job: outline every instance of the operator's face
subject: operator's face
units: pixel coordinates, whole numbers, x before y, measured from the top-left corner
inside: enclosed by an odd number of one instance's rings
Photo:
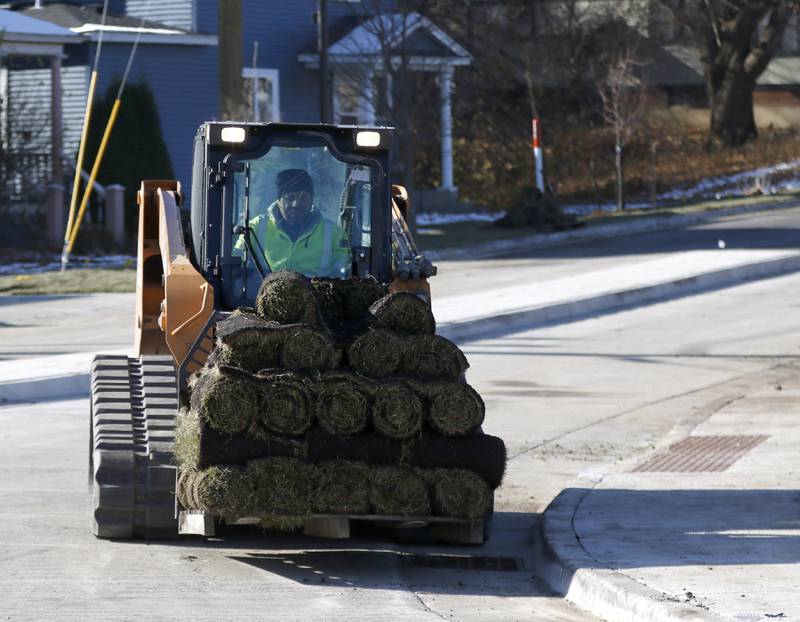
[[[288,225],[292,226],[296,226],[306,221],[312,209],[312,198],[309,192],[305,191],[289,192],[282,194],[278,200],[278,207],[282,216]]]

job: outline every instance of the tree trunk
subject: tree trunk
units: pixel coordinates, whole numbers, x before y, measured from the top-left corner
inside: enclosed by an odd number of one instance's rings
[[[751,79],[741,71],[725,77],[715,90],[709,89],[711,120],[710,126],[712,142],[731,147],[739,146],[757,137],[757,130],[754,118],[753,105],[753,93],[754,85]]]

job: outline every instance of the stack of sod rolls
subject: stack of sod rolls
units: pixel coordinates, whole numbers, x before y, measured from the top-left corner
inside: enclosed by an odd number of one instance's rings
[[[385,287],[368,279],[309,279],[291,270],[271,274],[261,286],[254,309],[236,311],[217,325],[216,346],[204,368],[191,380],[189,408],[179,413],[175,449],[179,467],[178,498],[184,508],[202,510],[227,518],[258,517],[269,527],[294,528],[312,514],[384,515],[410,517],[483,518],[492,508],[492,491],[501,484],[506,458],[504,442],[481,431],[486,407],[478,394],[464,379],[468,362],[458,346],[435,333],[435,322],[427,303],[408,293],[388,294]]]

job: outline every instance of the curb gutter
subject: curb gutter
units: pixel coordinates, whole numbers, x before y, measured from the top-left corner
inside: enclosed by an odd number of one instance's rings
[[[639,288],[610,292],[578,300],[572,300],[471,320],[440,325],[438,332],[449,339],[460,342],[469,341],[498,332],[509,332],[542,324],[571,321],[628,307],[650,304],[723,288],[745,282],[769,278],[800,271],[800,254],[778,259],[741,265]]]
[[[721,622],[727,618],[672,600],[666,595],[643,585],[623,574],[600,564],[588,554],[582,546],[572,527],[573,518],[582,501],[591,491],[595,483],[583,479],[557,496],[544,512],[537,541],[537,554],[541,578],[555,591],[563,595],[578,607],[604,619],[619,622]]]
[[[468,248],[459,248],[425,251],[425,256],[432,261],[468,260],[488,258],[508,253],[563,245],[578,241],[602,239],[625,235],[681,228],[711,222],[735,215],[790,209],[800,207],[800,199],[755,206],[743,206],[710,210],[693,214],[645,217],[632,221],[616,224],[612,223],[567,231],[539,234],[518,238],[488,242]]]

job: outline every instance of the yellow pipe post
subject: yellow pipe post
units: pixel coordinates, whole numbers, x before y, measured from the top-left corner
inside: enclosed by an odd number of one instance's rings
[[[65,267],[65,253],[71,236],[80,185],[80,180],[89,128],[97,78],[97,71],[93,70],[91,75],[86,105],[82,130],[79,146],[70,205],[62,250],[62,272]]]
[[[109,117],[87,185],[84,191],[80,206],[69,241],[65,256],[67,257],[72,251],[88,202],[93,187],[104,155],[105,150],[121,104],[121,99],[117,98],[114,103]]]

